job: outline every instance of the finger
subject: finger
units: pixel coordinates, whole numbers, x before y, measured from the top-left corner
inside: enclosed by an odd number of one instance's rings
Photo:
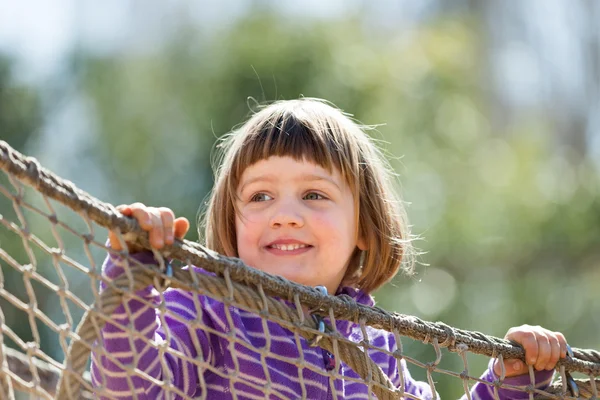
[[[185,236],[188,231],[190,227],[190,224],[187,218],[181,217],[178,218],[174,220],[174,231],[175,236],[177,239],[181,239]]]
[[[154,226],[154,220],[151,214],[151,207],[147,207],[140,203],[136,203],[130,206],[132,210],[132,217],[136,219],[140,225],[141,228],[146,231],[150,231]]]
[[[560,357],[561,347],[558,339],[555,334],[549,334],[548,336],[549,344],[551,348],[551,354],[548,362],[545,367],[546,370],[550,370],[554,369]]]
[[[158,209],[161,218],[163,229],[163,235],[164,243],[169,245],[173,243],[174,237],[174,221],[175,217],[173,211],[164,207]]]
[[[528,370],[528,367],[523,361],[516,359],[513,360],[508,360],[505,362],[506,376],[508,377],[525,374]]]
[[[525,351],[525,360],[527,365],[535,365],[538,357],[538,343],[535,336],[532,332],[519,332],[518,336],[511,339],[514,340],[518,343],[522,345]]]
[[[527,373],[527,367],[525,363],[518,359],[504,360],[505,377],[510,377]],[[497,359],[494,365],[494,371],[497,377],[501,377],[501,369],[500,364]]]
[[[132,212],[131,206],[123,204],[116,207],[116,209],[124,215],[129,216],[131,216]]]
[[[535,365],[536,370],[540,371],[546,368],[546,366],[549,362],[551,355],[551,346],[548,338],[544,332],[537,332],[536,337],[538,346],[538,350],[537,359]]]
[[[109,231],[108,236],[109,242],[109,246],[113,249],[117,251],[119,251],[123,250],[123,248],[120,244],[120,242],[117,234],[112,231]]]
[[[150,239],[150,243],[152,247],[159,249],[164,246],[164,230],[162,224],[162,219],[159,211],[155,208],[148,208],[149,217],[151,220]]]
[[[506,334],[505,339],[513,341],[522,346],[525,352],[525,361],[527,365],[533,366],[537,362],[538,354],[538,342],[535,334],[536,328],[528,325],[511,328]],[[523,365],[523,368],[526,372],[527,367]]]
[[[117,251],[121,251],[123,248],[120,243],[119,234],[113,231],[109,231],[108,234],[109,243],[110,247]],[[122,204],[115,207],[120,213],[126,216],[131,216],[133,211],[130,206],[125,204]]]
[[[567,342],[565,337],[562,333],[558,332],[555,333],[560,345],[560,357],[564,359],[567,355]]]

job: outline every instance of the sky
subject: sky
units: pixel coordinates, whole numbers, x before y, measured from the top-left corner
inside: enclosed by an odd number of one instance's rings
[[[73,0],[36,1],[28,0],[17,1],[0,0],[0,50],[15,56],[19,61],[19,69],[23,70],[22,75],[27,76],[55,66],[60,62],[60,58],[71,45],[73,38]]]
[[[252,5],[263,5],[270,8],[277,7],[280,12],[294,17],[301,16],[312,18],[329,17],[359,11],[368,19],[376,19],[382,23],[405,26],[416,22],[431,6],[433,0],[380,0],[376,7],[361,0],[306,0],[300,3],[293,1],[281,2],[266,0],[207,0],[203,1],[167,0],[160,2],[133,0],[105,0],[100,3],[88,0],[0,0],[0,51],[13,55],[19,62],[19,73],[17,78],[29,81],[42,81],[58,70],[66,53],[75,46],[82,46],[95,52],[112,52],[123,46],[131,48],[142,49],[160,38],[163,29],[169,29],[169,22],[177,21],[176,13],[186,10],[187,15],[209,29],[218,29],[232,22]]]

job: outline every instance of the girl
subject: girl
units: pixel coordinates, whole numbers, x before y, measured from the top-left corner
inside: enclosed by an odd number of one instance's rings
[[[339,110],[324,102],[312,99],[277,102],[262,109],[225,140],[223,155],[205,217],[205,240],[207,247],[227,256],[238,257],[247,265],[305,285],[326,287],[329,293],[349,295],[361,304],[374,305],[370,293],[392,278],[401,267],[401,260],[410,260],[411,245],[403,210],[392,185],[392,180],[382,156],[362,129]],[[341,362],[335,379],[330,380],[330,371],[337,367],[332,355],[297,338],[294,333],[276,324],[208,297],[173,289],[164,292],[166,312],[164,319],[159,318],[156,309],[160,297],[150,286],[136,294],[145,301],[128,300],[129,314],[122,305],[111,318],[123,326],[130,326],[149,339],[134,338],[111,323],[103,329],[103,347],[125,367],[133,366],[147,375],[147,379],[132,374],[109,359],[97,354],[92,361],[92,376],[100,394],[107,397],[148,399],[197,397],[229,399],[298,399],[369,398],[368,390],[354,371]],[[535,382],[538,389],[549,385],[557,361],[566,355],[566,341],[562,334],[537,327],[523,326],[508,330],[506,337],[525,347],[527,364],[535,367]],[[186,235],[190,223],[184,218],[176,218],[171,210],[136,203],[118,208],[125,215],[135,218],[149,234],[151,245],[157,250]],[[403,374],[406,393],[422,398],[433,397],[429,384],[412,380],[403,359],[398,367],[396,358],[374,350],[370,355],[396,385],[400,385]],[[529,385],[528,366],[517,359],[504,362],[508,385]],[[393,352],[396,348],[394,336],[385,331],[367,328],[368,341],[373,345]],[[127,259],[111,253],[103,267],[104,275],[110,280],[122,273]],[[339,333],[357,343],[364,339],[359,325],[346,321],[337,321],[335,327]],[[470,393],[476,399],[493,399],[493,388],[477,382]],[[131,256],[144,263],[155,263],[152,253],[135,249],[128,244]],[[501,367],[493,360],[481,379],[492,382],[499,376]],[[501,388],[500,398],[527,398],[529,394]],[[165,360],[161,362],[157,346],[149,346],[148,340],[153,340],[176,351],[164,353]],[[108,237],[113,250],[122,250],[115,232]],[[184,321],[201,320],[205,329],[195,329]],[[410,273],[411,262],[404,262],[405,270]],[[298,368],[298,359],[306,367]]]

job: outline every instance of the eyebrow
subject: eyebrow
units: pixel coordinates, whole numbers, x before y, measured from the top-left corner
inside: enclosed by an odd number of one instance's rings
[[[332,179],[328,177],[316,174],[304,174],[299,176],[297,180],[298,181],[308,182],[323,181],[327,182],[333,185],[339,190],[341,191],[342,189],[339,184]],[[253,183],[265,181],[266,182],[273,182],[277,180],[277,176],[273,174],[269,174],[265,175],[261,175],[244,181],[240,189],[241,193],[245,187]]]

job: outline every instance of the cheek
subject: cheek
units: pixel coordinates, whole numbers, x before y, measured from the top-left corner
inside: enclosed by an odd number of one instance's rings
[[[248,253],[250,249],[255,248],[260,236],[260,230],[257,223],[251,219],[242,219],[236,216],[236,228],[237,248],[239,256],[242,257]]]
[[[352,241],[354,234],[354,232],[352,224],[348,223],[346,216],[340,213],[316,215],[313,220],[317,228],[316,231],[321,238],[321,242],[332,243],[339,247],[344,244]],[[355,247],[350,243],[350,247]]]

